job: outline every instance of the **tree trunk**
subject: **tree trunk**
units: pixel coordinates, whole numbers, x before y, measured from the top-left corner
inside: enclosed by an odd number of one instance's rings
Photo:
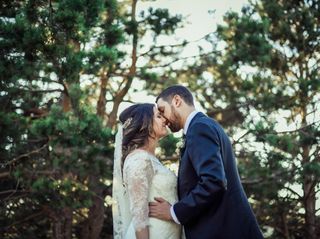
[[[111,113],[109,114],[109,118],[107,124],[107,125],[109,128],[113,128],[115,126],[117,119],[117,115],[120,103],[121,103],[124,97],[127,93],[131,85],[132,81],[132,80],[126,84],[125,88],[123,88],[119,94],[117,94],[113,101],[113,107]]]
[[[71,101],[69,95],[67,95],[64,91],[62,94],[61,105],[62,103],[63,112],[69,112],[71,109]]]
[[[67,207],[68,208],[64,208],[63,212],[65,220],[64,225],[64,239],[71,239],[72,237],[72,224],[73,214],[73,210],[71,208]]]
[[[119,93],[114,97],[113,108],[109,116],[109,120],[108,121],[107,126],[111,128],[115,126],[117,118],[118,109],[120,104],[130,88],[133,81],[134,76],[136,73],[137,52],[137,48],[138,38],[137,29],[135,30],[133,34],[132,47],[132,54],[131,59],[132,57],[131,65],[129,71],[128,77],[127,77],[125,86],[121,89]],[[132,3],[132,9],[131,18],[132,22],[136,23],[136,8],[137,0],[133,0]]]
[[[62,222],[57,220],[53,223],[53,239],[63,239],[62,230]]]
[[[283,229],[283,233],[286,239],[290,239],[290,233],[289,235],[288,225],[286,217],[286,215],[283,211],[282,215]]]
[[[88,219],[83,222],[83,226],[82,226],[80,238],[83,239],[96,239],[100,238],[100,234],[103,227],[104,219],[104,210],[105,212],[104,203],[104,191],[103,187],[99,181],[99,178],[96,176],[90,176],[90,179],[89,177],[91,187],[90,188],[95,194],[92,198],[92,205],[89,210],[89,212]]]
[[[98,195],[94,197],[93,202],[93,206],[91,207],[89,212],[90,218],[91,219],[89,223],[90,227],[90,238],[92,239],[96,239],[100,238],[100,234],[102,230],[103,226],[104,218],[104,203],[103,196],[101,192],[101,189],[97,189],[99,190]]]
[[[101,75],[100,82],[101,80],[100,93],[97,105],[97,112],[98,116],[99,116],[103,119],[105,113],[106,107],[106,87],[108,79],[108,76],[106,71],[104,69]]]
[[[53,217],[53,223],[52,227],[53,233],[53,239],[71,239],[72,237],[72,209],[67,207],[65,208],[64,208],[62,212],[56,211],[51,211],[51,217]]]
[[[304,201],[303,199],[305,211],[306,234],[306,239],[316,239],[315,229],[316,221],[316,209],[315,204],[316,200],[314,178],[313,180],[312,175],[304,175],[303,183]],[[303,153],[305,164],[308,163],[309,155],[309,150],[307,146],[306,145],[303,149]]]
[[[316,239],[315,229],[316,221],[316,211],[315,204],[316,200],[315,193],[315,186],[314,182],[313,175],[312,175],[305,173],[303,175],[303,189],[304,195],[303,200],[305,211],[306,234],[306,238],[309,239]],[[310,146],[308,145],[302,145],[302,156],[303,166],[309,164],[310,162]],[[306,107],[303,107],[302,114],[302,125],[305,126],[307,125],[307,119],[306,121],[307,112]],[[305,99],[307,99],[307,96],[305,96]]]

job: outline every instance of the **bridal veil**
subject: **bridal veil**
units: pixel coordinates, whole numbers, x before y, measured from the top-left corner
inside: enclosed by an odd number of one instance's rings
[[[113,234],[115,239],[120,239],[124,238],[129,226],[130,222],[132,218],[130,212],[129,199],[128,194],[125,189],[123,181],[123,177],[121,168],[122,162],[122,148],[123,128],[120,123],[118,126],[118,131],[116,135],[115,142],[114,160],[113,179],[113,187],[112,191],[113,199],[112,211],[113,217],[113,226],[114,230]]]

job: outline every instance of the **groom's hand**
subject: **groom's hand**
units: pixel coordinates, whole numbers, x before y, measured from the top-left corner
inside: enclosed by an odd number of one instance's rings
[[[159,219],[169,221],[173,221],[170,211],[171,204],[164,199],[160,197],[155,197],[155,202],[150,202],[149,205],[149,215],[150,217],[154,217]]]

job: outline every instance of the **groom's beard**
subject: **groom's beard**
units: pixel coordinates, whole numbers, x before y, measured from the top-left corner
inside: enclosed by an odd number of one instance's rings
[[[180,123],[179,125],[180,120],[180,116],[177,113],[173,107],[171,107],[171,111],[173,116],[172,119],[169,120],[169,124],[168,126],[172,132],[178,132],[181,128]]]
[[[169,123],[171,124],[167,127],[169,127],[171,131],[171,132],[175,133],[173,132],[178,132],[180,129],[180,127],[176,127],[178,126],[173,123]]]

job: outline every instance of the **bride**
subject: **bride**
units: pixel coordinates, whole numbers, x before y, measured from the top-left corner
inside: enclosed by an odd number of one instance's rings
[[[175,174],[165,167],[161,163],[155,156],[155,149],[160,138],[167,134],[166,121],[162,116],[154,104],[135,104],[124,110],[120,115],[120,125],[116,136],[114,169],[113,182],[113,217],[114,239],[154,239],[158,238],[171,239],[179,239],[181,235],[181,226],[171,221],[164,221],[154,218],[148,218],[149,210],[148,205],[156,196],[166,198],[171,204],[177,201],[177,182]]]

